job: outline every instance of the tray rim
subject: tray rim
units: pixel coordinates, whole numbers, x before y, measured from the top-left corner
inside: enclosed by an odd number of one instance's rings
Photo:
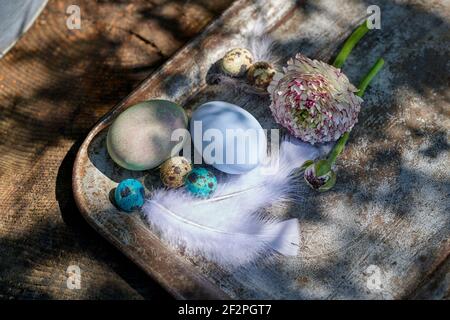
[[[203,38],[211,32],[211,30],[234,15],[239,15],[239,9],[254,3],[252,0],[237,0],[230,5],[221,15],[206,26],[201,33],[178,50],[165,62],[151,74],[140,83],[127,95],[118,103],[116,104],[91,127],[89,132],[84,139],[76,154],[72,172],[72,187],[74,199],[77,207],[86,222],[98,233],[153,279],[173,296],[178,299],[192,299],[193,297],[184,294],[173,288],[173,280],[167,279],[159,274],[157,271],[135,259],[131,253],[123,248],[122,244],[111,237],[97,224],[91,219],[86,205],[85,200],[82,196],[82,190],[80,180],[78,173],[81,169],[81,164],[84,156],[87,156],[88,148],[93,139],[103,130],[108,127],[116,115],[132,105],[129,101],[135,94],[141,90],[154,78],[158,78],[172,63],[178,57],[189,51],[193,47],[202,42]],[[188,281],[199,291],[194,298],[219,299],[226,300],[231,299],[230,295],[225,292],[205,276],[196,270],[193,265],[175,256],[175,258],[181,266],[185,267],[188,274],[184,273],[183,277],[189,277]],[[293,5],[273,24],[269,26],[268,31],[272,30],[278,27],[283,19],[287,19],[292,16],[295,10],[303,1],[291,1]]]

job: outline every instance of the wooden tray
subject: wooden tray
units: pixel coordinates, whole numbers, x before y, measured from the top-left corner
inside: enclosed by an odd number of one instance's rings
[[[158,172],[131,172],[117,167],[107,155],[105,144],[107,128],[118,114],[135,103],[154,98],[168,99],[183,105],[189,116],[193,107],[210,100],[225,100],[246,108],[267,128],[275,126],[268,110],[269,98],[236,92],[222,85],[207,84],[206,79],[213,65],[230,48],[240,46],[247,29],[257,21],[262,21],[279,44],[277,53],[282,61],[298,52],[326,61],[330,60],[349,33],[365,18],[366,7],[345,1],[325,1],[298,2],[291,0],[273,0],[261,1],[239,0],[194,41],[183,49],[100,120],[88,135],[78,153],[73,170],[73,186],[76,203],[88,223],[162,285],[177,298],[269,298],[284,299],[319,298],[407,298],[432,275],[448,256],[449,219],[445,212],[445,199],[429,195],[409,208],[408,215],[401,215],[403,202],[421,196],[418,187],[435,183],[418,175],[408,182],[408,190],[403,189],[398,163],[408,151],[408,169],[422,169],[423,165],[412,160],[421,158],[415,140],[407,133],[410,128],[399,120],[404,110],[417,110],[417,100],[406,100],[411,91],[397,92],[394,100],[395,81],[410,79],[412,70],[391,67],[409,58],[410,52],[406,48],[430,35],[425,29],[420,35],[401,31],[396,26],[403,13],[409,14],[410,7],[387,2],[391,13],[383,19],[385,31],[374,32],[354,52],[345,70],[354,83],[379,56],[383,55],[388,65],[369,89],[359,123],[353,132],[350,145],[339,165],[341,169],[336,187],[328,193],[318,195],[307,188],[300,190],[305,196],[305,202],[284,211],[273,210],[273,214],[283,217],[298,217],[301,227],[301,249],[298,257],[282,259],[276,262],[234,270],[225,269],[196,257],[188,257],[164,244],[138,214],[122,214],[110,203],[110,193],[122,179],[133,177],[143,182],[148,191],[158,180]],[[423,206],[433,206],[434,215],[425,215]],[[380,152],[387,152],[385,163],[379,161]],[[437,33],[435,28],[433,36],[445,38],[445,33]],[[422,27],[424,22],[414,21],[410,24]],[[393,70],[405,73],[400,76],[392,75]],[[428,102],[426,97],[418,97],[421,102]],[[389,149],[399,152],[389,156]],[[369,283],[373,276],[378,276],[375,282]],[[425,220],[427,227],[421,228]]]

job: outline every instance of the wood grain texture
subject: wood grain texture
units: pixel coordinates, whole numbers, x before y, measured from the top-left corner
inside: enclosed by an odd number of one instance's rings
[[[176,0],[124,1],[51,0],[47,7],[30,30],[0,62],[0,299],[117,299],[168,298],[168,294],[150,278],[91,229],[81,217],[74,203],[71,186],[71,173],[76,152],[90,127],[118,101],[124,97],[156,68],[223,11],[233,1],[229,0],[202,0],[180,1]],[[66,285],[66,270],[69,265],[79,265],[82,271],[81,290],[69,290]],[[81,30],[68,30],[66,26],[66,9],[71,3],[81,7]]]
[[[339,160],[338,182],[332,191],[319,195],[306,187],[298,192],[304,193],[304,202],[282,211],[271,210],[274,215],[299,218],[301,227],[302,242],[299,257],[282,259],[273,265],[260,265],[232,270],[209,264],[198,257],[189,257],[162,245],[137,215],[120,215],[108,200],[108,193],[122,177],[132,176],[141,179],[148,188],[152,188],[154,173],[131,173],[116,167],[107,157],[104,146],[105,128],[120,111],[138,101],[153,98],[167,98],[183,104],[188,112],[200,104],[211,99],[224,100],[240,105],[252,112],[267,129],[274,125],[267,108],[268,98],[256,98],[216,84],[206,85],[205,79],[211,65],[219,59],[227,49],[242,43],[242,28],[253,19],[246,16],[249,1],[239,1],[241,17],[233,11],[205,34],[178,54],[157,73],[148,79],[109,113],[89,135],[80,150],[74,173],[74,186],[78,205],[90,223],[145,270],[167,286],[173,288],[180,297],[189,297],[190,284],[199,289],[194,292],[211,293],[201,282],[192,278],[194,270],[233,298],[356,299],[393,299],[423,297],[448,297],[448,264],[450,249],[449,193],[450,189],[448,139],[449,126],[448,74],[450,1],[430,1],[425,4],[418,1],[377,1],[382,11],[382,29],[370,33],[351,55],[343,69],[355,84],[378,57],[383,56],[387,64],[366,93],[364,106],[344,157]],[[365,16],[369,1],[301,1],[299,8],[274,28],[272,35],[279,42],[278,55],[284,60],[298,52],[327,61],[338,51],[339,45]],[[174,280],[183,264],[187,267],[187,290],[178,288]],[[369,284],[375,268],[381,277],[373,285]],[[174,267],[167,278],[164,267],[170,261]],[[399,21],[408,21],[407,27],[399,27]]]
[[[265,1],[263,9],[258,3],[247,0],[237,2],[197,38],[178,53],[150,78],[145,81],[130,95],[120,103],[95,126],[81,146],[74,165],[73,184],[75,199],[82,214],[91,225],[143,269],[157,280],[177,298],[188,299],[217,299],[236,298],[236,294],[230,294],[201,272],[189,261],[166,246],[148,228],[137,214],[126,215],[119,213],[110,201],[110,191],[123,179],[132,177],[141,179],[147,189],[151,189],[152,180],[160,174],[156,171],[149,175],[144,172],[133,172],[121,169],[112,162],[105,149],[105,129],[120,112],[134,103],[152,98],[167,99],[182,104],[206,86],[206,76],[210,68],[231,47],[239,45],[242,40],[242,34],[252,32],[252,25],[257,21],[263,20],[267,29],[278,24],[281,18],[292,16],[297,2],[289,0],[282,2],[281,10],[279,1]],[[202,266],[200,261],[197,266]]]

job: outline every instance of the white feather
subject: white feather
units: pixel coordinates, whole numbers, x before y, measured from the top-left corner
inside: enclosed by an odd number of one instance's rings
[[[144,217],[159,233],[162,239],[177,248],[182,248],[190,254],[199,254],[212,261],[225,265],[231,265],[236,266],[251,263],[260,255],[269,256],[277,252],[284,255],[296,255],[299,247],[299,228],[297,219],[291,219],[283,221],[273,218],[265,217],[262,213],[264,207],[291,199],[295,192],[298,179],[293,173],[294,169],[302,165],[304,161],[317,157],[320,152],[319,148],[294,140],[286,140],[281,143],[279,165],[268,173],[266,168],[261,167],[239,176],[231,176],[224,182],[219,184],[218,188],[213,197],[208,199],[201,199],[193,197],[182,189],[160,189],[155,191],[151,199],[147,200],[143,208]]]
[[[252,52],[255,62],[264,61],[275,65],[278,63],[278,59],[274,56],[275,43],[274,39],[266,33],[266,23],[263,21],[257,21],[252,27],[252,31],[248,33],[246,38],[248,49]]]

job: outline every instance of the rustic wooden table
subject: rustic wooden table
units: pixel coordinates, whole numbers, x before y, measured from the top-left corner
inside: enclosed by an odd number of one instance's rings
[[[52,0],[31,29],[0,62],[0,275],[0,299],[117,299],[166,298],[170,296],[154,281],[92,230],[79,214],[73,200],[71,185],[71,175],[74,158],[79,145],[91,126],[117,102],[123,98],[158,66],[229,6],[232,0],[180,0],[124,1]],[[81,30],[69,30],[66,25],[66,8],[72,4],[80,5],[81,13]],[[81,267],[81,289],[73,290],[66,288],[67,269],[71,264]]]
[[[66,8],[72,1],[52,0],[38,21],[13,50],[0,61],[0,177],[0,298],[166,298],[167,293],[87,226],[75,206],[70,185],[73,160],[81,141],[92,125],[178,48],[229,5],[230,1],[193,0],[189,1],[109,1],[77,1],[82,10],[82,29],[70,31],[66,27]],[[339,196],[361,213],[359,219],[345,218],[345,210],[336,207],[327,215],[313,193],[302,205],[312,213],[301,218],[304,237],[315,240],[305,246],[317,247],[322,241],[324,252],[329,252],[322,227],[337,216],[337,223],[350,223],[345,234],[330,233],[337,244],[350,237],[360,228],[359,221],[370,221],[363,239],[372,250],[366,254],[352,247],[347,251],[349,256],[362,258],[356,268],[366,270],[366,265],[383,263],[392,288],[401,289],[376,298],[450,298],[450,276],[449,201],[448,174],[445,170],[449,147],[448,140],[449,125],[448,14],[449,0],[413,3],[375,1],[387,9],[385,19],[392,32],[389,49],[384,48],[383,37],[372,33],[367,43],[379,43],[371,52],[376,55],[388,54],[391,62],[408,54],[411,60],[385,66],[384,83],[373,84],[373,93],[354,133],[353,141],[341,163],[344,170],[334,191],[322,197],[331,203]],[[336,260],[332,253],[326,264],[318,265],[312,256],[307,265],[314,277],[299,276],[297,286],[308,288],[312,286],[321,294],[327,286],[342,287],[341,295],[324,295],[330,297],[352,297],[356,272],[343,260]],[[307,3],[298,18],[320,23],[323,16],[342,27],[348,23],[339,8],[321,6],[322,0]],[[302,31],[315,37],[294,39],[292,45],[301,47],[305,53],[320,57],[330,38],[309,29]],[[82,271],[80,290],[69,290],[66,285],[66,268],[71,265],[79,265]],[[354,61],[370,48],[361,44],[349,60],[349,64],[365,68],[368,61]],[[351,7],[358,11],[372,2],[360,0]],[[333,277],[338,269],[348,277]],[[357,67],[348,74],[354,78]],[[333,279],[323,284],[321,279]],[[397,28],[406,28],[403,34]]]

